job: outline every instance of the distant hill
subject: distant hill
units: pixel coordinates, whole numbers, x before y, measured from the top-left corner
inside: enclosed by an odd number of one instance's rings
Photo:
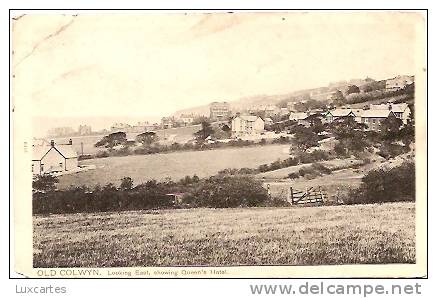
[[[283,100],[288,99],[291,101],[296,100],[292,98],[300,92],[293,92],[293,93],[274,95],[258,95],[240,98],[240,99],[232,101],[228,101],[230,105],[232,110],[237,111],[244,110],[256,105],[267,105],[272,104],[274,105]],[[180,110],[176,111],[173,115],[177,117],[183,114],[193,114],[198,115],[209,116],[209,105],[204,105]]]

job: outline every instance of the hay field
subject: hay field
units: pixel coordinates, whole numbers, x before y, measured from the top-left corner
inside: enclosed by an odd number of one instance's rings
[[[41,216],[33,216],[34,234],[34,267],[102,267],[200,265],[222,266],[227,265],[315,265],[320,264],[415,263],[415,203],[387,203],[380,205],[328,206],[320,207],[290,208],[202,209],[149,211]]]
[[[80,165],[96,165],[97,169],[79,173],[70,174],[59,177],[60,181],[58,187],[63,188],[73,185],[85,185],[92,186],[96,184],[104,185],[108,183],[113,183],[119,185],[120,179],[127,176],[132,178],[136,184],[152,179],[161,180],[167,177],[177,180],[189,175],[191,176],[195,174],[201,177],[208,177],[214,175],[219,171],[226,168],[242,168],[244,167],[255,168],[264,163],[271,163],[279,158],[282,159],[288,158],[288,153],[290,145],[268,145],[264,146],[255,146],[239,148],[232,148],[218,149],[203,151],[193,151],[177,152],[148,155],[135,155],[119,157],[112,157],[80,161]]]

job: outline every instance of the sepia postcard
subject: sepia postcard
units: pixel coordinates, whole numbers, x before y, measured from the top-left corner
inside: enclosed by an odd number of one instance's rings
[[[427,11],[285,11],[72,11],[12,11],[10,20],[13,183],[14,266],[17,273],[34,278],[278,278],[427,277]]]

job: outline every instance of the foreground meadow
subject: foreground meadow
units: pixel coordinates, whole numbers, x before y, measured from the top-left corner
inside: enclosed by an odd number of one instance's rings
[[[105,267],[205,265],[218,266],[241,265],[279,265],[355,264],[374,263],[415,263],[415,210],[414,203],[385,203],[387,204],[293,208],[257,208],[172,210],[39,216],[33,217],[34,237],[34,267]]]

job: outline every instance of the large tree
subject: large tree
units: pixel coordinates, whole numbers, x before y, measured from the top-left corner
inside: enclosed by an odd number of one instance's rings
[[[364,151],[364,149],[368,146],[368,142],[365,134],[363,130],[366,126],[364,124],[358,123],[351,117],[345,117],[340,121],[336,121],[331,124],[329,129],[331,132],[339,142],[337,148],[342,147],[343,151],[348,155],[351,151],[355,153]]]
[[[340,90],[336,90],[332,95],[331,99],[332,99],[334,105],[339,106],[343,105],[345,101],[344,95],[343,94]]]
[[[214,131],[211,125],[208,121],[203,121],[201,124],[201,129],[195,133],[194,134],[195,139],[199,142],[204,142],[207,137],[213,135]]]
[[[402,120],[393,116],[389,116],[381,122],[381,135],[384,140],[390,141],[394,141],[399,139],[400,137],[400,131],[402,124]]]
[[[103,137],[102,139],[95,144],[95,147],[100,147],[104,146],[107,148],[113,148],[114,146],[126,144],[127,140],[126,133],[124,132],[116,132]]]
[[[293,143],[298,149],[302,151],[306,151],[307,149],[318,145],[319,136],[310,128],[300,125],[299,125],[294,128],[294,136]]]

